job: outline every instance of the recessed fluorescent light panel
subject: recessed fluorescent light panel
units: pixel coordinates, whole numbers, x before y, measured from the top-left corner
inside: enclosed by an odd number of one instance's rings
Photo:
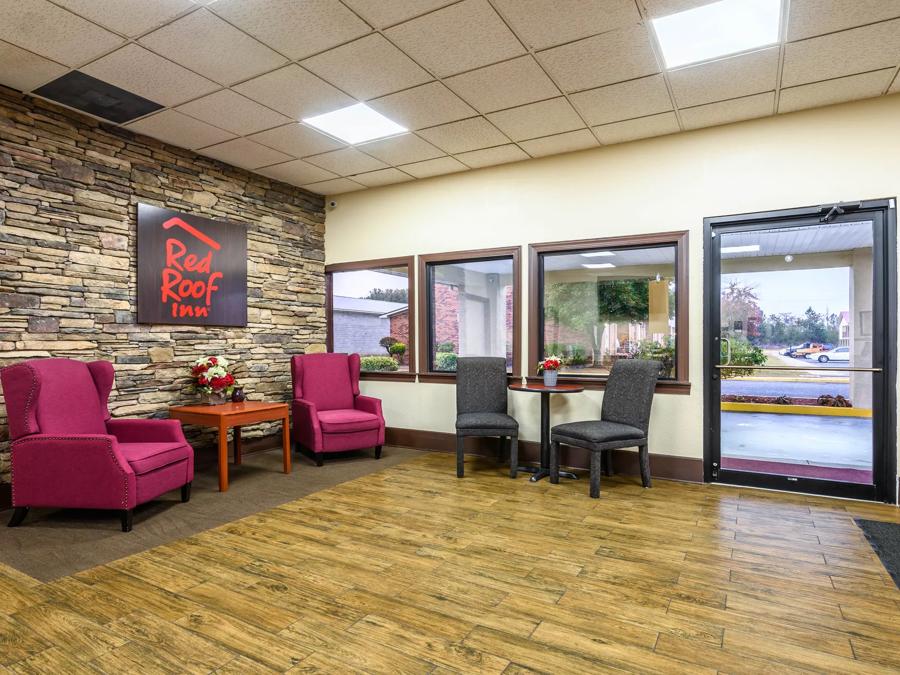
[[[582,267],[589,269],[604,269],[613,268],[616,266],[611,263],[595,263],[591,264],[582,264]]]
[[[721,253],[743,253],[758,252],[760,249],[760,245],[756,245],[733,246],[721,247]]]
[[[653,19],[652,23],[664,57],[666,67],[670,69],[688,64],[710,60],[774,44],[779,41],[781,9],[782,0],[721,0],[716,2],[681,12]]]
[[[612,252],[608,251],[597,251],[595,252],[581,253],[582,257],[592,258],[597,257],[608,257],[616,255]]]
[[[302,120],[305,123],[350,144],[355,144],[408,132],[406,128],[394,122],[363,103],[359,103],[354,105]]]

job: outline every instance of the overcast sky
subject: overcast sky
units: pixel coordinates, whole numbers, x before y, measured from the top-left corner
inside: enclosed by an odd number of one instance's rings
[[[397,275],[371,271],[338,272],[333,275],[334,295],[357,298],[365,298],[373,288],[407,289],[408,285],[408,278]]]
[[[771,271],[751,273],[723,274],[721,285],[724,290],[732,280],[753,287],[759,299],[759,305],[766,315],[785,313],[802,314],[811,305],[816,312],[836,314],[849,309],[850,275],[850,268],[829,268],[814,270]]]

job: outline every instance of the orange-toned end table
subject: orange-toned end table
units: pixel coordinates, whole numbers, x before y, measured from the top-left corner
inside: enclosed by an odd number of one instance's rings
[[[228,403],[216,405],[204,405],[174,406],[169,409],[169,417],[188,424],[218,428],[219,489],[224,492],[228,490],[228,451],[227,432],[230,427],[234,429],[234,464],[241,465],[241,426],[267,421],[282,420],[283,465],[285,473],[291,473],[289,408],[287,403],[247,401],[239,403]]]

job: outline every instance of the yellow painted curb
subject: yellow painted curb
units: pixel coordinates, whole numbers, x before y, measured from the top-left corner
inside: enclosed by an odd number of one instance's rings
[[[721,411],[733,412],[808,415],[866,418],[872,418],[872,413],[871,409],[851,408],[844,408],[809,405],[788,405],[760,403],[721,402]]]

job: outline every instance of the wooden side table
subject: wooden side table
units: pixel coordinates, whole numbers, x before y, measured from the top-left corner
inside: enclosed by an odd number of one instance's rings
[[[228,491],[227,432],[229,428],[234,428],[234,464],[241,465],[241,426],[267,421],[282,420],[283,465],[285,474],[291,473],[289,408],[287,403],[246,401],[239,403],[228,403],[216,405],[204,405],[174,406],[169,409],[169,417],[187,424],[214,427],[218,429],[219,490]]]

